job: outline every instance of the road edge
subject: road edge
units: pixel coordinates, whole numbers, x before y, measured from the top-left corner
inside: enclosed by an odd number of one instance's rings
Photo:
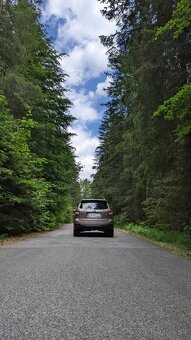
[[[144,240],[150,243],[161,247],[162,248],[166,249],[175,254],[191,260],[191,251],[188,250],[183,248],[184,247],[179,247],[173,244],[168,244],[164,242],[163,242],[148,238],[146,236],[134,233],[134,232],[126,230],[122,228],[118,227],[117,227],[114,229],[123,232],[127,234],[129,234],[139,239]]]

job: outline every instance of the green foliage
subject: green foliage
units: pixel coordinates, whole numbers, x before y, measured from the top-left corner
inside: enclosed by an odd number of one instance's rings
[[[81,179],[79,184],[80,184],[81,199],[89,198],[93,198],[92,195],[92,184],[90,180],[86,179],[82,180]]]
[[[16,233],[53,228],[65,221],[69,221],[72,209],[73,199],[80,190],[77,183],[78,179],[79,167],[75,162],[74,152],[71,146],[68,128],[73,119],[67,112],[72,103],[66,98],[63,85],[65,81],[65,75],[60,66],[60,56],[46,37],[46,30],[40,23],[40,14],[36,6],[31,5],[27,0],[21,0],[17,2],[5,2],[1,7],[0,30],[0,91],[1,95],[0,100],[1,121],[0,134],[1,145],[0,158],[1,177],[0,184],[0,196],[1,200],[0,211],[1,223],[0,232]],[[76,193],[74,193],[73,185],[76,189]]]
[[[171,230],[183,230],[185,226],[190,225],[191,211],[191,169],[190,92],[190,80],[191,46],[189,33],[191,16],[184,15],[188,1],[158,1],[154,0],[144,1],[126,1],[100,0],[105,6],[102,12],[107,19],[117,21],[117,29],[115,34],[108,37],[101,36],[102,43],[107,47],[112,79],[106,91],[109,97],[100,130],[100,144],[96,153],[96,172],[92,186],[94,195],[102,195],[112,202],[113,209],[117,219],[123,222],[145,223],[158,228],[162,226]],[[175,39],[168,33],[155,35],[162,26],[167,27],[170,20],[175,19],[177,32]],[[186,23],[179,25],[184,16]]]
[[[186,251],[186,250],[191,251],[191,237],[184,233],[172,232],[159,230],[155,228],[151,228],[149,227],[131,224],[128,224],[121,229],[123,229],[136,234],[138,235],[145,236],[146,238],[154,240],[159,242],[165,244],[175,245],[181,248]],[[189,255],[191,255],[190,252]]]
[[[32,217],[29,211],[31,205],[31,208],[39,207],[40,200],[35,200],[35,196],[42,193],[42,189],[44,192],[44,183],[41,183],[40,179],[35,178],[40,166],[44,163],[45,160],[38,158],[31,154],[29,147],[28,142],[31,137],[31,130],[34,125],[31,115],[28,115],[19,120],[15,120],[11,114],[8,108],[5,97],[1,95],[0,98],[0,119],[2,123],[0,130],[1,140],[0,144],[1,146],[0,169],[1,173],[0,185],[1,211],[1,230],[7,230],[10,232],[15,233],[23,231],[28,231],[32,228],[29,224],[25,215],[28,210],[29,217],[28,215],[29,220]],[[37,193],[37,189],[40,185],[41,190]]]
[[[175,178],[174,174],[169,175],[169,176],[155,182],[154,186],[152,188],[152,193],[151,190],[147,193],[147,197],[143,204],[143,209],[145,213],[145,223],[152,226],[158,226],[163,225],[170,230],[183,230],[184,226],[185,220],[189,218],[187,210],[185,206],[185,201],[184,192],[182,191],[181,180],[180,175]],[[169,212],[174,211],[174,214],[169,214]]]
[[[187,135],[191,132],[191,113],[190,109],[191,105],[191,84],[185,84],[176,94],[176,95],[165,101],[164,102],[163,104],[159,106],[157,110],[152,116],[156,117],[162,114],[168,120],[174,120],[177,122],[177,126],[176,131],[178,139],[181,140]]]
[[[177,4],[176,8],[173,12],[172,17],[163,27],[158,28],[156,34],[156,38],[157,38],[167,31],[173,31],[173,37],[176,38],[185,30],[188,26],[190,31],[191,11],[191,5],[190,0],[180,0]]]
[[[189,226],[185,226],[184,229],[184,233],[189,235],[190,237],[191,235],[191,225],[187,225]]]

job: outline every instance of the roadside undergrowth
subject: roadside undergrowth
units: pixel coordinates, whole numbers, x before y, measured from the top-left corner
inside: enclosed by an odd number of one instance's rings
[[[154,228],[149,228],[149,227],[131,224],[129,224],[122,227],[117,225],[117,228],[124,231],[128,232],[137,236],[140,238],[151,241],[151,242],[161,246],[162,247],[166,248],[177,254],[186,257],[190,257],[191,259],[191,235],[188,233],[183,233],[172,231],[164,231],[158,230]]]

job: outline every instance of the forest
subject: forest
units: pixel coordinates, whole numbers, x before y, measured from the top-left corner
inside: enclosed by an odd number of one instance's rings
[[[40,9],[37,2],[30,2],[26,0],[20,0],[16,2],[0,0],[0,136],[0,234],[10,235],[54,228],[64,222],[70,221],[74,202],[78,200],[79,190],[78,176],[79,170],[71,143],[71,136],[68,129],[74,118],[70,115],[69,110],[72,104],[68,99],[64,85],[66,76],[60,66],[60,56],[47,37],[46,30],[40,22]]]
[[[94,196],[106,197],[112,205],[114,213],[121,225],[129,222],[172,231],[191,231],[191,4],[190,0],[119,0],[99,0],[104,6],[102,13],[107,20],[115,20],[117,25],[116,34],[100,37],[103,44],[107,49],[110,71],[110,84],[106,90],[109,99],[105,104],[105,112],[99,132],[100,144],[96,151],[95,174],[93,178],[92,188]]]
[[[80,164],[76,160],[75,151],[71,144],[71,134],[67,130],[75,119],[70,113],[72,103],[68,100],[65,85],[66,75],[60,65],[60,55],[55,49],[47,34],[46,29],[41,23],[40,1],[12,0],[0,0],[0,185],[0,234],[10,235],[54,228],[71,220],[73,208],[80,198],[80,187],[83,194],[106,198],[112,206],[114,214],[121,225],[131,222],[165,230],[191,232],[191,5],[190,0],[99,0],[103,5],[102,15],[108,20],[116,22],[116,32],[109,36],[100,36],[101,42],[107,49],[110,85],[105,89],[108,98],[99,131],[99,146],[96,150],[93,180],[79,181]]]

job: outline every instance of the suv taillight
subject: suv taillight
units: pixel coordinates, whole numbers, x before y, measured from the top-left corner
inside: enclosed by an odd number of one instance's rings
[[[79,210],[76,210],[74,213],[75,217],[78,217],[80,214]]]
[[[108,213],[109,217],[112,217],[113,215],[112,209],[110,209]]]

